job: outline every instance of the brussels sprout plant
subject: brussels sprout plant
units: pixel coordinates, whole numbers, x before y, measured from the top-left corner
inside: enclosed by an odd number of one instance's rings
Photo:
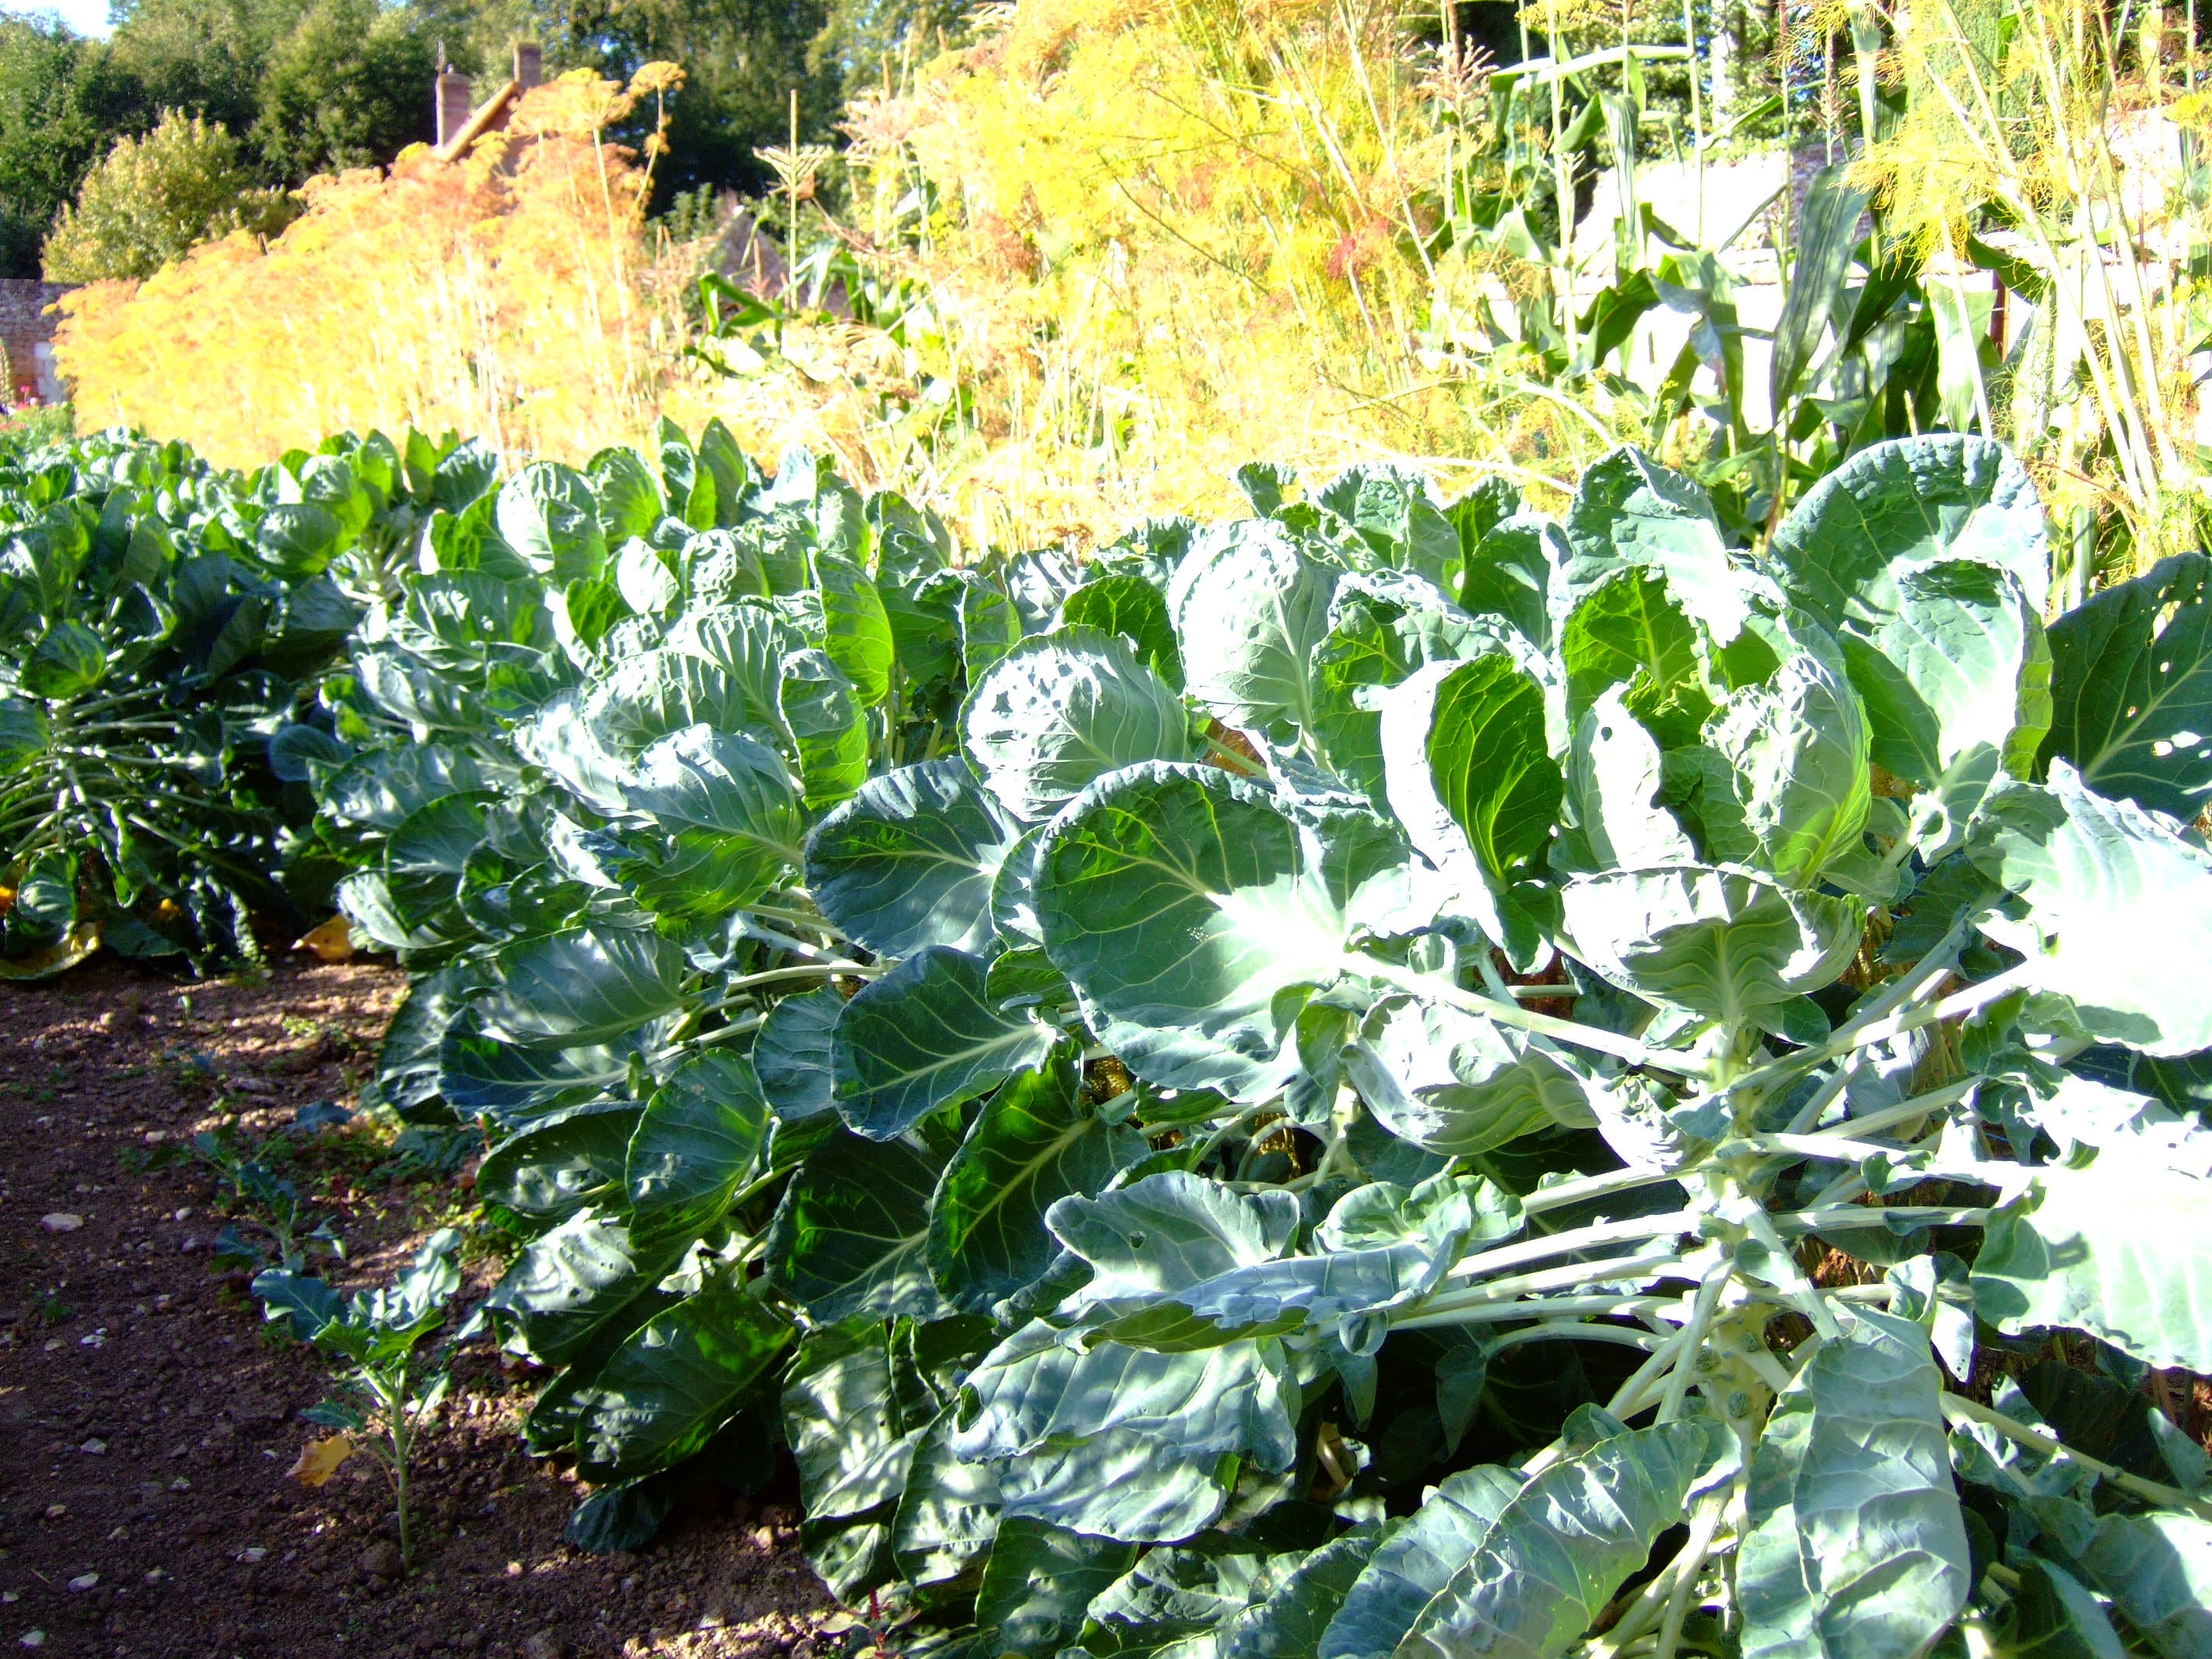
[[[957,565],[942,528],[891,496],[864,501],[797,454],[769,480],[715,435],[510,478],[487,520],[373,616],[311,767],[333,842],[362,861],[348,910],[422,969],[386,1046],[379,1088],[401,1111],[495,1126],[478,1189],[526,1242],[486,1312],[510,1346],[555,1368],[529,1431],[602,1485],[573,1535],[635,1544],[702,1474],[744,1480],[780,1437],[799,1462],[812,1559],[841,1596],[888,1598],[933,1644],[975,1655],[1285,1656],[2202,1651],[2212,1623],[2212,1463],[2137,1388],[2150,1367],[2212,1370],[2201,1105],[2212,1080],[2212,860],[2191,824],[2212,791],[2204,560],[2173,560],[2048,623],[2045,517],[2018,463],[1980,439],[1936,434],[1866,449],[1818,485],[1761,547],[1732,547],[1699,489],[1629,449],[1594,465],[1558,520],[1494,482],[1440,507],[1413,477],[1367,466],[1297,500],[1282,472],[1247,468],[1248,519],[1146,523],[1075,570],[1045,557]]]

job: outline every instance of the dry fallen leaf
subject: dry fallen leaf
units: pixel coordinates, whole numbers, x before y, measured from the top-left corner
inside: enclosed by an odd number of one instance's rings
[[[337,914],[297,940],[294,948],[311,951],[323,962],[335,962],[348,959],[354,952],[348,919]]]
[[[287,1473],[308,1486],[319,1487],[327,1482],[356,1449],[349,1434],[341,1431],[323,1439],[310,1442],[302,1447],[295,1462]]]

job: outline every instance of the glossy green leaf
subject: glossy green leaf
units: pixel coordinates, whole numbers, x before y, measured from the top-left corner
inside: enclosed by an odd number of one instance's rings
[[[1520,1479],[1500,1467],[1484,1465],[1455,1473],[1440,1482],[1412,1515],[1395,1523],[1369,1546],[1364,1560],[1321,1635],[1317,1659],[1382,1659],[1396,1651],[1425,1607],[1443,1591],[1522,1486]]]
[[[851,799],[826,815],[810,835],[805,846],[807,884],[824,916],[865,946],[888,956],[905,956],[934,945],[977,951],[991,938],[990,896],[992,879],[1022,832],[1022,826],[957,759],[908,766],[870,781]]]
[[[1869,729],[1864,707],[1840,670],[1810,652],[1789,659],[1767,684],[1747,686],[1734,693],[1707,727],[1706,740],[1732,769],[1746,827],[1759,845],[1760,863],[1789,888],[1811,888],[1831,860],[1858,846],[1870,804]]]
[[[2162,561],[2138,578],[2102,589],[2052,624],[2050,632],[2056,710],[2042,757],[2072,763],[2088,787],[2110,799],[2124,799],[2189,822],[2212,799],[2212,558],[2193,552]]]
[[[1872,732],[1872,759],[1903,781],[1936,792],[1945,818],[1921,843],[1930,861],[1962,840],[1966,823],[2000,770],[2025,777],[2051,719],[2051,655],[2038,617],[2013,580],[1994,566],[1955,559],[1899,575],[1897,610],[1877,629],[1846,631],[1841,641],[1851,682],[1863,702]]]
[[[1612,685],[1632,686],[1635,707],[1653,710],[1655,727],[1667,738],[1679,742],[1685,729],[1693,732],[1711,702],[1703,685],[1700,647],[1696,629],[1659,573],[1632,569],[1613,573],[1586,593],[1566,618],[1561,632],[1560,656],[1566,672],[1568,714],[1577,717]]]
[[[1340,581],[1332,608],[1332,626],[1312,660],[1314,733],[1331,769],[1381,806],[1386,799],[1379,711],[1370,707],[1372,688],[1396,685],[1426,664],[1470,659],[1495,644],[1494,637],[1425,580],[1400,572],[1378,577],[1352,576]]]
[[[652,933],[598,925],[520,941],[493,955],[494,988],[476,1006],[488,1033],[513,1041],[556,1042],[564,1046],[595,1043],[619,1037],[681,1006],[682,953],[672,943]]]
[[[1189,694],[1229,726],[1263,732],[1274,726],[1310,729],[1313,715],[1308,665],[1329,629],[1328,608],[1338,572],[1306,553],[1280,524],[1270,520],[1245,520],[1206,527],[1194,537],[1170,592]]]
[[[1405,848],[1384,820],[1348,809],[1296,821],[1277,808],[1268,792],[1212,768],[1152,763],[1109,775],[1069,804],[1053,822],[1041,849],[1036,902],[1048,956],[1076,988],[1094,1030],[1137,1074],[1169,1087],[1217,1086],[1230,1093],[1270,1092],[1268,1079],[1281,1075],[1289,1028],[1279,1000],[1296,987],[1328,985],[1346,969],[1346,947],[1364,915],[1402,904]]]
[[[761,1091],[781,1119],[791,1121],[830,1110],[834,1103],[830,1038],[846,1000],[836,990],[826,987],[777,1001],[756,1038],[751,1057]]]
[[[2163,1659],[2200,1659],[2212,1650],[2212,1524],[2194,1515],[2155,1512],[2143,1516],[2112,1515],[2101,1520],[2081,1564],[2093,1584],[2110,1596],[2116,1608]]]
[[[1572,1069],[1520,1032],[1440,1004],[1401,996],[1382,1000],[1366,1017],[1346,1059],[1346,1073],[1368,1108],[1393,1134],[1424,1149],[1455,1157],[1478,1155],[1553,1123],[1587,1127],[1595,1123],[1583,1083]]]
[[[1681,866],[1576,878],[1563,891],[1565,922],[1572,953],[1614,983],[1650,1000],[1673,1002],[1719,1019],[1759,1023],[1771,1009],[1832,981],[1848,965],[1860,942],[1863,912],[1850,899],[1791,892],[1748,872]]]
[[[965,1100],[1045,1060],[1059,1036],[1021,1010],[1001,1011],[987,996],[988,963],[963,951],[933,945],[866,985],[847,1003],[830,1036],[833,1101],[850,1127],[875,1139],[889,1139],[937,1109]]]
[[[784,1194],[769,1231],[769,1275],[821,1325],[856,1316],[937,1317],[946,1310],[927,1270],[926,1254],[930,1199],[940,1173],[939,1164],[903,1141],[876,1142],[841,1132],[809,1156]]]
[[[1682,1521],[1690,1498],[1711,1480],[1723,1449],[1733,1454],[1733,1437],[1711,1420],[1682,1420],[1607,1437],[1538,1473],[1504,1505],[1471,1555],[1422,1610],[1396,1651],[1406,1659],[1459,1659],[1478,1653],[1528,1655],[1542,1659],[1565,1653],[1587,1629],[1629,1576],[1644,1565],[1658,1534]]]
[[[811,1521],[860,1515],[896,1499],[904,1486],[917,1440],[902,1419],[885,1326],[854,1321],[818,1332],[805,1340],[782,1382],[781,1404],[785,1433],[797,1463],[805,1513]]]
[[[625,1150],[639,1120],[639,1107],[630,1102],[600,1102],[556,1110],[500,1143],[483,1159],[477,1171],[476,1190],[480,1199],[527,1217],[552,1220],[562,1218],[588,1204],[614,1198],[621,1190]]]
[[[641,1243],[676,1236],[696,1237],[727,1212],[732,1198],[755,1165],[767,1131],[769,1112],[748,1058],[716,1049],[697,1051],[678,1066],[651,1097],[627,1146],[623,1177],[634,1232]]]
[[[1337,1538],[1310,1553],[1265,1600],[1240,1614],[1231,1622],[1221,1649],[1222,1659],[1311,1659],[1319,1652],[1322,1637],[1385,1535],[1370,1522]]]
[[[681,1242],[647,1251],[635,1248],[626,1227],[601,1212],[584,1211],[527,1243],[485,1300],[485,1310],[516,1332],[507,1346],[544,1364],[564,1364],[579,1355],[598,1330],[665,1276],[683,1247]]]
[[[1036,1281],[1049,1266],[1057,1248],[1045,1224],[1045,1213],[1060,1197],[1097,1193],[1121,1170],[1141,1159],[1150,1150],[1144,1136],[1133,1128],[1110,1125],[1081,1104],[1079,1069],[1064,1053],[1012,1078],[984,1104],[940,1179],[931,1208],[928,1263],[939,1286],[955,1306],[978,1313]]]
[[[1145,760],[1184,760],[1190,753],[1187,719],[1180,699],[1117,635],[1074,628],[1024,641],[1001,657],[975,687],[963,714],[963,747],[988,788],[1009,812],[1030,821],[1047,817],[1100,775]]]
[[[788,653],[781,666],[780,718],[794,744],[807,806],[818,810],[848,800],[867,779],[869,766],[867,731],[864,708],[851,684],[827,652],[808,649]]]
[[[1054,628],[1090,628],[1120,635],[1128,642],[1137,657],[1173,690],[1181,691],[1184,680],[1180,647],[1164,597],[1152,583],[1133,574],[1100,575],[1076,588],[1062,602],[1054,621]]]
[[[1746,1655],[1810,1659],[1912,1659],[1925,1653],[1963,1608],[1972,1585],[1966,1530],[1949,1467],[1940,1376],[1924,1330],[1915,1322],[1861,1308],[1853,1326],[1820,1345],[1778,1398],[1752,1462],[1747,1498],[1748,1526],[1736,1569]]]
[[[2212,1003],[2191,975],[2174,973],[2172,963],[2202,960],[2212,942],[2212,858],[2162,820],[2130,802],[2106,800],[2087,789],[2069,763],[2054,762],[2048,788],[2010,784],[1989,799],[1969,851],[1980,869],[2027,901],[2029,912],[2023,919],[1990,918],[1984,929],[2027,956],[2021,971],[2041,989],[2073,998],[2079,1019],[2092,1033],[2160,1056],[2174,1057],[2212,1047]],[[2154,917],[2159,948],[2146,951],[2143,927]]]
[[[1707,629],[1718,644],[1727,645],[1741,632],[1749,613],[1746,585],[1730,562],[1713,504],[1692,480],[1657,465],[1633,447],[1613,450],[1585,471],[1565,520],[1565,532],[1572,553],[1565,574],[1568,600],[1577,607],[1583,595],[1625,564],[1657,572],[1689,615]]]
[[[875,583],[851,561],[826,552],[814,555],[814,578],[821,598],[826,635],[824,649],[849,681],[860,702],[871,708],[882,702],[889,693],[895,647],[889,619]]]
[[[992,1634],[1001,1651],[1026,1659],[1051,1659],[1077,1638],[1091,1599],[1115,1582],[1136,1559],[1132,1545],[1072,1532],[1035,1521],[1017,1519],[1004,1524],[976,1596],[975,1621]]]
[[[531,462],[509,477],[498,494],[497,520],[501,538],[532,569],[556,588],[597,577],[607,557],[608,544],[590,483],[583,476],[558,462]]]
[[[1993,1218],[1972,1273],[1977,1315],[2008,1334],[2057,1326],[2087,1331],[2154,1365],[2212,1370],[2212,1254],[2207,1251],[2202,1179],[2178,1172],[2148,1153],[2116,1146],[2105,1148],[2087,1168],[2053,1166],[2037,1170],[2031,1188]]]
[[[1943,559],[1975,559],[2009,572],[2039,613],[2047,597],[2051,555],[2042,507],[2024,468],[2001,446],[1977,435],[1936,434],[1880,443],[1859,453],[1815,485],[1775,532],[1767,555],[1785,593],[1833,627],[1853,623],[1879,628],[1899,609],[1899,578],[1910,569]]]
[[[672,1464],[700,1450],[728,1417],[745,1392],[763,1377],[794,1334],[789,1322],[752,1297],[733,1276],[717,1276],[702,1290],[656,1315],[624,1340],[599,1370],[585,1395],[575,1437],[580,1468],[597,1480],[628,1478]]]

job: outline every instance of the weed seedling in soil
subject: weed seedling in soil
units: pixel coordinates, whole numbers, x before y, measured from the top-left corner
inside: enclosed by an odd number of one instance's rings
[[[409,1504],[410,1458],[420,1431],[434,1413],[450,1386],[449,1348],[441,1348],[426,1362],[416,1356],[417,1345],[443,1322],[446,1307],[461,1283],[457,1257],[463,1241],[460,1231],[447,1227],[434,1234],[390,1285],[344,1297],[327,1282],[285,1269],[264,1270],[252,1283],[270,1322],[289,1320],[293,1334],[311,1344],[331,1363],[338,1393],[302,1413],[305,1419],[334,1432],[305,1449],[294,1472],[307,1484],[319,1486],[356,1451],[366,1451],[382,1465],[392,1486],[402,1563],[411,1559],[413,1542]]]

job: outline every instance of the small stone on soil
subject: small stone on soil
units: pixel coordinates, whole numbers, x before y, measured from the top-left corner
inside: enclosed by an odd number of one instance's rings
[[[380,1540],[363,1552],[359,1559],[359,1565],[364,1572],[383,1578],[398,1578],[404,1569],[404,1561],[397,1547],[388,1540]]]

